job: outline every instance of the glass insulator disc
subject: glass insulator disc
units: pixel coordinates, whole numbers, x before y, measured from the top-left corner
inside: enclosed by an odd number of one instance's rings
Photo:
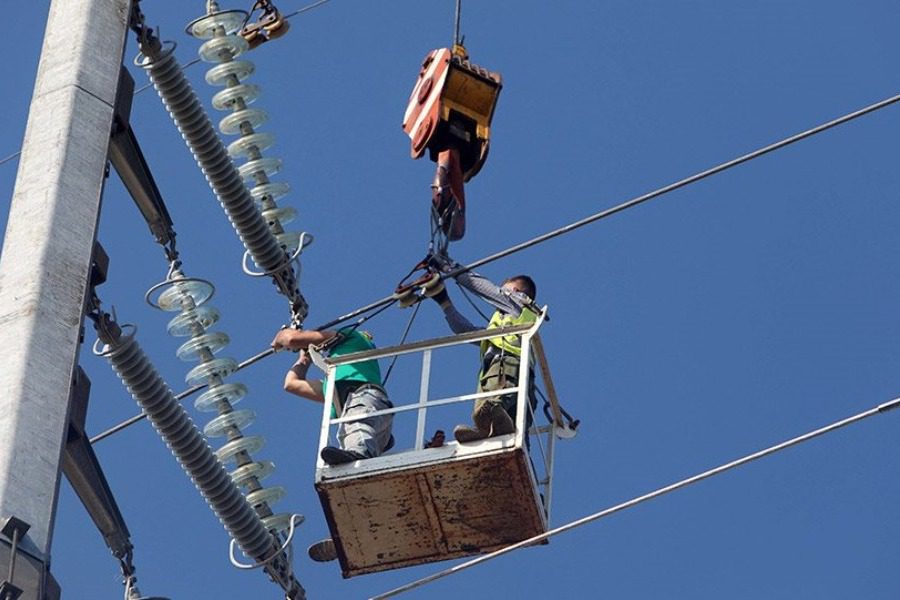
[[[259,461],[246,464],[237,468],[230,472],[230,476],[236,485],[241,486],[245,485],[249,479],[254,477],[258,480],[263,480],[273,472],[275,468],[274,464],[270,461]]]
[[[204,42],[199,49],[198,53],[200,57],[204,62],[213,63],[222,63],[227,62],[247,51],[249,47],[247,41],[243,38],[238,36],[230,35],[229,36],[217,37]]]
[[[256,174],[261,172],[268,177],[275,174],[281,170],[282,160],[278,158],[268,157],[248,161],[237,169],[244,180],[253,181]]]
[[[203,359],[204,349],[213,354],[215,354],[228,345],[230,340],[227,334],[220,332],[210,332],[193,338],[187,341],[177,349],[176,354],[179,359],[183,361],[195,361]]]
[[[250,191],[251,195],[256,201],[260,201],[263,197],[267,196],[272,200],[277,200],[285,195],[289,192],[290,188],[289,184],[282,182],[272,182],[254,186]]]
[[[190,336],[205,330],[214,324],[219,320],[219,312],[215,307],[209,306],[201,306],[180,313],[173,318],[168,324],[167,329],[169,335],[176,337]]]
[[[301,233],[297,232],[291,231],[275,235],[277,241],[288,254],[293,255],[297,249],[300,242]]]
[[[188,25],[187,32],[194,37],[202,39],[208,39],[214,37],[216,28],[220,27],[224,28],[226,34],[234,34],[242,28],[247,17],[247,13],[239,10],[228,10],[214,13],[197,19]]]
[[[242,81],[254,73],[255,67],[252,62],[244,60],[233,60],[216,66],[208,70],[205,76],[206,82],[210,85],[225,85],[228,81],[229,77],[234,76],[238,81]]]
[[[242,133],[240,128],[243,123],[248,123],[250,127],[255,128],[268,120],[268,115],[264,110],[253,108],[247,108],[235,112],[226,116],[220,121],[219,126],[220,131],[227,135],[232,135]]]
[[[261,519],[265,528],[270,531],[281,532],[289,530],[292,518],[294,519],[295,527],[303,522],[304,518],[299,515],[294,515],[287,513],[279,513],[281,514],[272,515]]]
[[[223,379],[237,370],[237,363],[234,359],[228,358],[218,358],[198,365],[189,371],[185,378],[187,383],[192,386],[208,383],[211,379],[216,378]]]
[[[194,307],[204,304],[213,294],[215,290],[214,286],[210,283],[202,280],[190,279],[184,280],[175,280],[170,287],[161,293],[157,301],[158,306],[165,311],[179,311],[194,308],[190,306],[185,307],[185,301],[188,297],[193,300]]]
[[[246,396],[247,392],[246,386],[240,383],[226,383],[214,387],[201,394],[195,401],[194,405],[197,410],[204,412],[214,411],[218,409],[218,405],[224,402],[232,406],[236,405]]]
[[[273,224],[276,220],[282,225],[287,224],[295,220],[297,213],[297,209],[287,206],[289,207],[279,207],[263,210],[261,214],[268,224]]]
[[[251,148],[256,148],[257,151],[262,152],[272,146],[275,140],[274,135],[268,132],[258,132],[250,135],[241,137],[227,146],[228,153],[231,158],[237,158],[247,156]]]
[[[216,456],[223,462],[227,462],[233,459],[235,455],[241,452],[253,453],[258,451],[264,446],[265,442],[264,438],[260,436],[249,436],[236,439],[229,442],[224,445],[215,452]]]
[[[208,437],[221,437],[227,433],[227,429],[233,427],[241,429],[254,422],[256,415],[252,410],[247,409],[243,409],[220,415],[209,422],[204,428],[204,434]]]
[[[246,105],[250,104],[257,99],[260,93],[260,89],[257,85],[251,84],[240,84],[235,86],[226,88],[216,93],[213,97],[211,102],[214,108],[218,110],[227,110],[231,109],[237,100],[241,100]]]
[[[280,486],[272,486],[274,487],[264,488],[251,492],[246,495],[247,500],[251,505],[256,506],[264,503],[269,504],[274,504],[283,498],[286,494],[286,490]]]

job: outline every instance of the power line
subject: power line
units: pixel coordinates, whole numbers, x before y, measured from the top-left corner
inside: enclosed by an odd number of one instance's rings
[[[884,413],[900,406],[900,398],[896,398],[863,412],[828,425],[703,472],[614,506],[600,511],[546,532],[484,555],[373,597],[368,600],[381,600],[395,596],[446,576],[453,574],[524,547],[540,542],[553,536],[600,519],[717,475],[788,448],[810,440],[875,415]]]
[[[1,160],[0,161],[0,165],[4,164],[17,157],[21,155],[21,150],[16,152],[15,152],[6,157]]]
[[[476,268],[574,230],[622,211],[722,172],[754,159],[888,106],[900,101],[900,94],[886,99],[756,150],[693,175],[589,216],[570,224],[488,256],[465,266],[461,266],[440,277],[445,279]],[[393,297],[389,296],[342,316],[328,323],[325,327],[330,327],[369,311],[391,301]]]
[[[326,3],[331,0],[320,0],[318,1],[306,6],[284,16],[285,19],[288,19],[292,17],[302,13],[313,9]]]
[[[468,265],[459,267],[440,277],[445,279],[494,261],[564,234],[642,203],[658,197],[782,148],[900,101],[900,94],[886,99],[784,139],[663,187],[587,217],[575,222],[478,260]],[[388,305],[396,300],[392,295],[364,306],[321,325],[317,329],[327,329],[376,309],[381,309],[364,319],[368,319],[385,309]],[[130,425],[143,419],[143,415],[138,415],[92,438],[91,443],[98,441]],[[270,348],[241,363],[239,369],[254,363],[273,353]],[[200,390],[204,386],[195,386],[177,395],[176,399],[182,399]]]
[[[130,418],[90,438],[89,442],[93,444],[106,438],[146,418],[146,413],[141,413]],[[268,348],[239,363],[234,371],[237,372],[277,352],[272,348]],[[207,388],[208,384],[199,384],[186,389],[174,396],[175,401],[180,401],[194,394]],[[368,320],[379,314],[388,308],[391,303],[387,303],[378,310],[367,316],[359,319],[353,327],[358,327]],[[329,328],[326,324],[315,329],[320,331]],[[404,337],[408,334],[409,328],[413,324],[411,319]]]

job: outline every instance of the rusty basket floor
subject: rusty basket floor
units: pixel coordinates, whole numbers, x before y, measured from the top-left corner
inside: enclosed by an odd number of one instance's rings
[[[529,458],[521,448],[508,448],[498,452],[460,457],[435,463],[385,468],[377,472],[321,480],[316,486],[336,548],[344,577],[449,559],[491,551],[546,531],[540,499],[533,484],[527,462]]]

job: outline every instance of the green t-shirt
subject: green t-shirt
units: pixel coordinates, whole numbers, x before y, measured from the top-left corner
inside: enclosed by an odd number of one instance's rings
[[[382,385],[382,380],[378,360],[370,360],[337,367],[335,374],[335,380],[339,401],[343,407],[346,403],[348,393],[357,387],[351,382],[368,383]],[[345,329],[340,332],[346,337],[329,351],[329,357],[335,357],[375,348],[369,335],[353,329]],[[331,418],[335,418],[337,414],[332,405]]]
[[[335,374],[335,381],[359,381],[381,385],[382,379],[379,365],[377,360],[370,360],[337,367]],[[346,329],[341,331],[345,338],[328,352],[331,358],[376,348],[369,335],[355,330]]]

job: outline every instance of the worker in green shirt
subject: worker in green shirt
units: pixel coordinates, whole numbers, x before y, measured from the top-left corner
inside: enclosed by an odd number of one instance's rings
[[[320,346],[324,344],[330,357],[334,357],[375,348],[370,335],[352,328],[336,331],[281,329],[270,344],[276,350],[286,350],[301,351],[297,360],[285,375],[284,389],[293,394],[319,402],[325,402],[323,381],[319,379],[308,379],[307,374],[311,361],[308,351],[309,345]],[[342,417],[358,416],[393,407],[382,385],[381,371],[375,359],[337,367],[335,375],[335,386]],[[375,416],[339,424],[337,437],[340,447],[328,446],[322,449],[321,456],[324,462],[332,466],[378,456],[394,445],[391,431],[393,414]]]

